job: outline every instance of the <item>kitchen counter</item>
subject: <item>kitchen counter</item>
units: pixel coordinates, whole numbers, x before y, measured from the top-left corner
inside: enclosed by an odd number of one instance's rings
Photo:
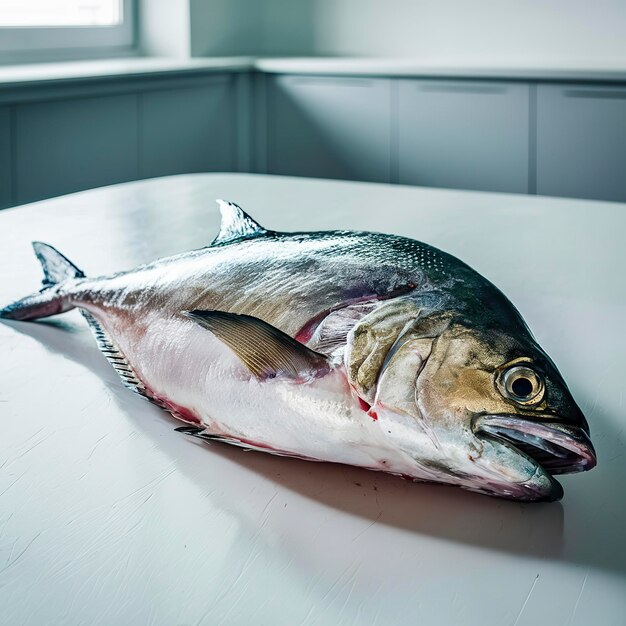
[[[111,273],[169,254],[207,245],[218,230],[218,196],[238,202],[264,225],[275,230],[352,229],[379,230],[419,238],[459,256],[498,285],[518,307],[542,345],[555,360],[589,421],[599,466],[589,473],[561,477],[566,497],[557,504],[520,504],[469,493],[448,486],[408,483],[396,477],[343,466],[286,459],[217,444],[205,445],[174,431],[179,422],[126,389],[101,354],[78,311],[36,323],[0,322],[0,604],[6,624],[86,623],[121,624],[407,624],[496,626],[622,624],[626,610],[626,497],[625,333],[626,300],[624,231],[626,208],[624,204],[345,182],[236,174],[197,174],[135,182],[78,193],[0,212],[0,301],[3,305],[40,287],[40,270],[29,244],[34,239],[54,244],[89,275]]]
[[[525,66],[507,65],[493,66],[482,64],[471,65],[437,64],[431,65],[412,59],[354,58],[291,58],[273,59],[256,59],[254,66],[258,71],[269,73],[328,75],[444,78],[536,80],[541,81],[576,81],[621,82],[626,81],[626,63],[615,65],[601,65],[575,66],[571,65],[555,66]]]
[[[483,65],[428,64],[412,59],[313,57],[291,58],[220,57],[179,59],[148,57],[132,57],[134,58],[0,66],[0,90],[22,86],[112,79],[127,76],[137,77],[218,72],[237,72],[254,71],[271,74],[299,74],[341,76],[369,76],[521,80],[543,81],[626,82],[626,64],[541,66],[534,67],[510,65],[491,66]]]
[[[217,72],[232,72],[249,70],[253,61],[250,57],[229,57],[184,59],[148,57],[134,57],[130,58],[98,60],[94,61],[78,61],[55,63],[44,63],[0,66],[0,88],[56,83],[70,83],[74,82],[113,79],[128,76],[138,77],[147,76],[158,76],[172,74],[191,74]]]

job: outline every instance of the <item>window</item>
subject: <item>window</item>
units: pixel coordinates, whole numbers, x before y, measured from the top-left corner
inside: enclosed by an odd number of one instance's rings
[[[0,0],[0,52],[32,55],[38,51],[40,56],[45,56],[45,51],[75,50],[74,56],[80,56],[79,50],[92,49],[130,48],[134,44],[133,15],[133,0]]]
[[[57,27],[80,26],[114,26],[121,22],[120,2],[117,0],[0,0],[0,27]]]

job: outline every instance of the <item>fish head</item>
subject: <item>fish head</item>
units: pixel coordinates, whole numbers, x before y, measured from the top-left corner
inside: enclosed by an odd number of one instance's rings
[[[386,434],[422,468],[425,475],[432,474],[432,480],[457,484],[474,491],[519,500],[559,500],[563,495],[562,487],[552,475],[589,470],[596,465],[595,452],[590,440],[588,423],[553,362],[524,327],[514,334],[498,328],[479,327],[443,316],[428,320],[427,333],[417,327],[395,346],[379,376],[375,404]]]

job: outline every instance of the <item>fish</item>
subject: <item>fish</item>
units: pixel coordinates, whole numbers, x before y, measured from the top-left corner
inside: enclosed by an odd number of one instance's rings
[[[284,233],[265,229],[236,204],[218,199],[222,219],[220,231],[210,245],[106,276],[89,277],[50,244],[32,243],[44,273],[42,289],[0,309],[1,319],[32,321],[78,308],[92,329],[99,347],[127,387],[168,411],[185,425],[176,430],[208,442],[221,442],[286,457],[346,464],[394,474],[410,480],[442,483],[493,496],[520,501],[556,501],[564,495],[556,475],[591,470],[597,463],[588,423],[554,363],[537,342],[518,310],[495,285],[457,258],[428,244],[398,235],[346,230]]]

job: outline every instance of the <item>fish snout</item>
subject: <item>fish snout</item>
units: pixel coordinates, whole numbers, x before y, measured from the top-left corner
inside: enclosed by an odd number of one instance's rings
[[[597,460],[595,449],[589,437],[587,421],[577,421],[574,426],[569,420],[561,419],[557,421],[553,418],[540,421],[523,418],[517,415],[483,415],[474,420],[473,427],[474,433],[481,439],[488,439],[499,442],[516,450],[535,462],[552,475],[585,471],[595,467]]]
[[[570,425],[583,431],[588,437],[590,434],[590,429],[589,424],[585,416],[580,408],[576,405],[573,406],[575,407],[568,412],[568,417],[563,421],[568,425]]]

